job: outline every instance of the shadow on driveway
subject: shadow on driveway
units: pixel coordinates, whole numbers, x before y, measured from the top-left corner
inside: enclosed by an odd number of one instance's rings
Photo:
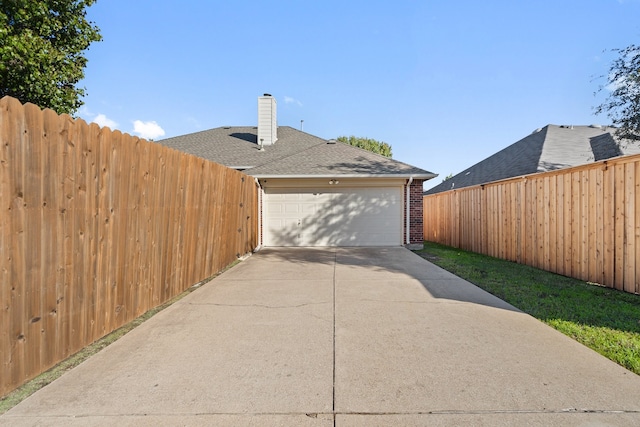
[[[258,253],[262,260],[277,262],[285,261],[297,265],[303,269],[305,265],[323,265],[329,267],[337,264],[336,279],[347,278],[368,279],[386,279],[391,280],[412,278],[419,282],[431,298],[451,300],[484,305],[495,308],[520,312],[518,309],[489,293],[426,260],[413,252],[400,247],[383,247],[369,248],[365,247],[329,248],[286,248],[265,248]]]

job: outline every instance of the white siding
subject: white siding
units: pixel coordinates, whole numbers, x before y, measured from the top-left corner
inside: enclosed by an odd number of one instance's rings
[[[258,97],[258,144],[263,143],[265,147],[274,144],[277,139],[277,121],[276,114],[277,106],[275,98],[271,96]]]

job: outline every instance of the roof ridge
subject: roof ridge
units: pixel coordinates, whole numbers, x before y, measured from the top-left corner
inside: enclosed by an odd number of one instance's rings
[[[345,143],[337,139],[336,140],[337,142],[352,148],[358,150],[364,151],[366,154],[371,155],[377,156],[384,160],[389,161],[389,160],[410,167],[415,167],[415,166],[393,158],[394,157],[387,157],[378,153],[373,152],[360,147]]]

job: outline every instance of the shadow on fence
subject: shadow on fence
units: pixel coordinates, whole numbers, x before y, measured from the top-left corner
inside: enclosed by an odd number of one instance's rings
[[[175,296],[197,282],[212,276],[241,255],[251,251],[257,244],[257,190],[253,180],[235,170],[128,135],[46,110],[6,97],[0,100],[0,323],[0,395],[4,395],[89,344]]]

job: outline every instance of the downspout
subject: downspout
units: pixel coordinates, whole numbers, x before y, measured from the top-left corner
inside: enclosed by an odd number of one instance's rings
[[[258,179],[254,177],[254,180],[258,188],[258,208],[257,235],[258,239],[257,246],[254,250],[255,253],[260,250],[262,246],[262,213],[263,209],[262,208],[263,196],[262,192],[263,192],[262,188]]]
[[[413,181],[413,177],[410,177],[407,184],[406,189],[406,244],[410,244],[410,201],[411,203],[410,196],[410,186]]]

